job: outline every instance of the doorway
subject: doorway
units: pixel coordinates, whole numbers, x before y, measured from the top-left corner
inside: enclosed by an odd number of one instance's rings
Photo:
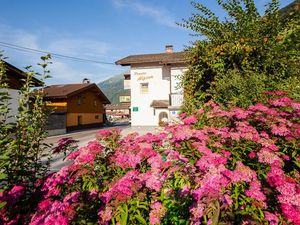
[[[78,126],[81,126],[82,124],[82,116],[81,115],[77,117],[77,122]]]
[[[168,114],[165,112],[160,112],[159,115],[159,119],[158,123],[160,124],[161,123],[167,123],[168,119]]]

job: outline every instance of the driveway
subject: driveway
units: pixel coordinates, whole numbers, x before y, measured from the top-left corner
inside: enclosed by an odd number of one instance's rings
[[[131,133],[137,132],[139,135],[143,135],[149,132],[154,133],[158,132],[160,129],[157,127],[133,127],[129,125],[131,124],[125,123],[116,123],[112,126],[85,130],[80,131],[76,131],[66,134],[48,137],[45,141],[45,143],[50,144],[51,144],[55,147],[56,146],[58,141],[63,138],[72,138],[79,141],[78,143],[78,147],[80,147],[84,146],[90,141],[95,140],[95,136],[98,130],[103,129],[121,128],[121,136],[125,136]],[[64,166],[68,164],[68,162],[64,161],[63,162],[64,155],[62,154],[58,154],[54,155],[51,161],[50,171],[57,171]]]

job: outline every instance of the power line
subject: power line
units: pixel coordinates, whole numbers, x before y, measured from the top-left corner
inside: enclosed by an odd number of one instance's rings
[[[25,52],[43,54],[49,54],[54,57],[61,58],[62,58],[79,62],[86,62],[100,64],[111,65],[115,65],[114,63],[108,62],[99,61],[88,59],[76,57],[50,52],[42,50],[35,49],[21,46],[0,41],[0,46],[6,47],[21,51]]]

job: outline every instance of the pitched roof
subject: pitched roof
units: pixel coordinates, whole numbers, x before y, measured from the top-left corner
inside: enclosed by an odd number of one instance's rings
[[[130,90],[125,90],[125,91],[119,94],[119,96],[131,96],[131,90],[129,89]]]
[[[119,60],[115,62],[118,65],[127,66],[132,64],[143,63],[150,63],[169,64],[182,63],[186,63],[185,56],[185,52],[176,52],[172,53],[166,53],[152,54],[132,55]]]
[[[279,10],[281,14],[282,13],[284,15],[285,15],[293,11],[299,14],[300,14],[300,0],[296,0],[294,1],[288,5]]]
[[[95,83],[80,83],[78,84],[68,84],[54,85],[48,86],[45,88],[44,89],[44,93],[46,94],[46,98],[50,99],[53,98],[67,98],[71,96],[82,92],[89,89],[95,90],[100,96],[104,102],[104,104],[110,104],[110,102],[100,89]]]
[[[118,110],[129,109],[130,107],[130,103],[120,103],[118,104],[110,104],[105,106],[105,109],[108,110]]]
[[[150,106],[150,107],[157,108],[168,108],[169,104],[169,100],[153,100]]]
[[[5,66],[6,72],[8,79],[11,77],[13,77],[21,83],[19,84],[23,85],[24,81],[23,83],[22,79],[25,79],[27,76],[26,72],[23,71],[19,69],[11,64],[7,62],[2,60],[3,61]],[[39,80],[34,77],[33,76],[32,81],[34,86],[38,87],[43,85],[43,82]]]

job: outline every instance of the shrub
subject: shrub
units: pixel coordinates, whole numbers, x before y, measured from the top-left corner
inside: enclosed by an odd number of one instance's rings
[[[185,95],[185,111],[191,112],[211,99],[222,105],[244,107],[257,103],[263,100],[262,92],[278,90],[285,90],[290,97],[300,100],[300,83],[299,74],[300,44],[299,40],[300,24],[300,4],[296,3],[294,8],[290,10],[290,14],[284,13],[279,10],[279,0],[272,0],[267,6],[263,16],[259,14],[253,0],[236,1],[232,0],[217,0],[219,6],[226,12],[228,17],[222,20],[209,9],[196,1],[192,3],[197,11],[188,20],[184,20],[180,25],[191,30],[196,34],[203,37],[195,42],[187,50],[188,71],[182,78],[182,84]]]
[[[73,160],[71,164],[52,174],[42,184],[41,192],[44,194],[34,214],[28,215],[31,224],[230,224],[300,224],[300,157],[299,153],[300,141],[300,103],[283,96],[283,91],[265,94],[270,97],[265,104],[260,103],[244,109],[238,108],[223,110],[221,106],[212,102],[207,103],[203,109],[195,111],[192,115],[181,114],[182,122],[165,128],[163,132],[156,134],[149,133],[140,137],[135,133],[120,139],[120,130],[116,129],[98,131],[96,140],[68,155],[67,160]],[[24,189],[18,186],[5,193],[2,198],[11,198],[13,205]]]
[[[46,150],[49,146],[43,143],[46,136],[45,127],[47,114],[45,104],[42,93],[33,89],[33,79],[35,75],[40,75],[42,83],[49,77],[47,67],[49,56],[42,57],[42,63],[38,64],[43,68],[43,73],[39,74],[31,70],[31,67],[27,67],[26,75],[22,81],[23,85],[19,93],[19,105],[16,117],[16,123],[8,123],[10,109],[9,102],[10,96],[8,92],[9,87],[7,83],[6,70],[2,55],[0,55],[0,139],[0,194],[1,202],[0,206],[1,224],[11,220],[12,223],[28,223],[28,217],[24,216],[31,212],[39,200],[39,182],[45,178],[48,171],[50,160],[50,152]]]

